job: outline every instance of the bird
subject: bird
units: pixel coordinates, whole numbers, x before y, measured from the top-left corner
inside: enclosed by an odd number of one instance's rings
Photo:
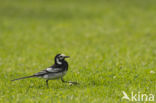
[[[46,84],[48,88],[48,81],[51,80],[58,79],[62,79],[60,80],[64,83],[77,84],[78,84],[77,82],[67,81],[64,80],[63,77],[67,72],[68,70],[68,63],[65,59],[70,57],[63,54],[60,54],[60,53],[56,55],[54,59],[54,64],[51,66],[43,70],[42,70],[39,72],[32,75],[19,78],[11,80],[12,81],[20,80],[22,79],[31,78],[35,77],[42,78],[46,79]]]

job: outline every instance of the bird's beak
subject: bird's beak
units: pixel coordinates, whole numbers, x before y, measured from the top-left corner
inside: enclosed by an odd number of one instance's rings
[[[70,58],[70,56],[64,56],[64,58]]]

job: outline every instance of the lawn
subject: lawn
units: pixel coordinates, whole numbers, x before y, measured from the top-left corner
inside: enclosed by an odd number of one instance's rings
[[[154,94],[156,97],[156,5],[156,0],[63,0],[0,0],[0,103],[126,103],[132,101],[121,99],[123,96],[122,91],[124,91],[130,96],[131,92],[139,93]],[[34,78],[11,82],[10,80],[17,78],[34,74],[48,67],[54,63],[54,56],[59,53],[63,53],[70,56],[71,58],[67,60],[69,64],[69,70],[64,79],[71,81],[76,81],[80,83],[79,85],[71,85],[62,83],[61,80],[57,80],[49,81],[49,88],[47,88],[44,79]]]

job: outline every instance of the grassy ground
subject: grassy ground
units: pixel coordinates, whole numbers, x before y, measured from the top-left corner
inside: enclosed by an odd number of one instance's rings
[[[156,94],[156,76],[154,72],[156,72],[156,9],[156,0],[103,0],[99,1],[95,0],[73,0],[69,1],[49,0],[0,0],[0,103],[47,103],[51,102],[58,103],[125,103],[129,102],[121,99],[123,90],[130,96],[131,91],[145,93],[149,93]],[[52,64],[53,64],[53,57],[58,53],[63,53],[72,57],[68,59],[69,65],[69,70],[67,74],[64,78],[65,80],[78,81],[80,85],[69,86],[68,84],[64,84],[59,80],[50,81],[49,83],[50,89],[46,88],[45,80],[36,78],[12,82],[9,80],[30,75],[44,69]]]

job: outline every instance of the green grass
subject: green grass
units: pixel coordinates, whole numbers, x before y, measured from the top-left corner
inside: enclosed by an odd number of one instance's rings
[[[130,96],[131,91],[145,93],[151,93],[156,95],[156,77],[155,73],[149,73],[152,71],[156,72],[156,5],[156,0],[93,0],[38,0],[0,0],[0,103],[65,103],[127,103],[128,101],[121,99],[123,90]],[[76,81],[80,83],[80,85],[75,85],[71,86],[68,84],[64,84],[59,80],[49,81],[49,89],[46,87],[44,79],[35,78],[12,82],[9,80],[24,76],[28,76],[44,69],[54,63],[53,58],[58,53],[63,53],[72,57],[67,60],[69,63],[69,70],[67,74],[64,78],[65,80]]]

